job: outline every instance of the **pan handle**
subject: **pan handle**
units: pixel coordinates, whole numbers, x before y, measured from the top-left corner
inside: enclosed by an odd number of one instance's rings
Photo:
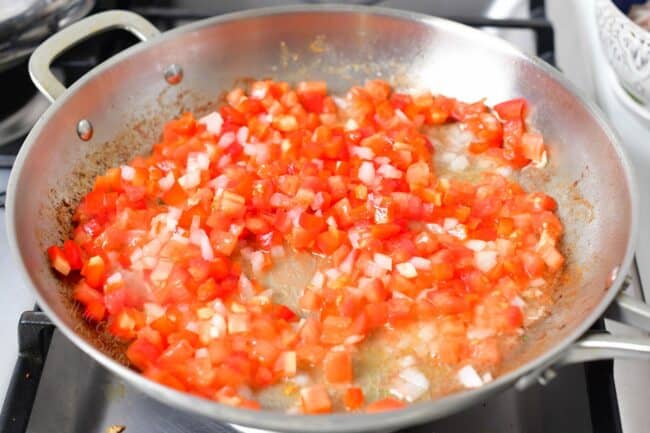
[[[130,32],[143,41],[150,39],[160,34],[157,28],[141,16],[128,11],[114,10],[91,15],[74,23],[53,35],[40,45],[32,54],[29,60],[29,70],[30,76],[35,85],[51,102],[65,92],[66,88],[52,72],[50,68],[54,59],[73,46],[99,33],[114,29],[123,29]]]
[[[640,336],[621,336],[613,335],[603,332],[598,332],[585,335],[570,346],[568,350],[563,353],[556,359],[520,378],[515,385],[517,389],[523,389],[535,383],[545,384],[556,376],[555,370],[563,365],[608,359],[631,359],[650,360],[650,335]],[[650,306],[624,293],[619,293],[605,314],[607,318],[635,327],[646,332],[650,332]]]

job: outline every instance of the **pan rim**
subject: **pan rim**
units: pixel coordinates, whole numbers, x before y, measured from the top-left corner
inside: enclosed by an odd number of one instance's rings
[[[578,89],[554,68],[537,58],[523,53],[508,42],[474,28],[449,20],[413,12],[407,12],[387,8],[352,5],[297,5],[263,8],[221,15],[185,25],[164,33],[144,43],[137,44],[102,63],[84,75],[50,106],[28,135],[17,157],[9,179],[7,199],[7,229],[10,248],[20,273],[36,296],[39,305],[62,333],[78,347],[106,368],[150,396],[182,409],[193,411],[225,423],[282,431],[303,432],[388,430],[443,417],[468,406],[479,398],[491,394],[512,384],[519,378],[551,363],[565,352],[600,317],[616,295],[631,264],[638,232],[638,189],[631,164],[618,136],[609,125],[598,108]],[[401,410],[387,413],[373,414],[289,415],[282,412],[265,411],[260,413],[232,407],[175,390],[159,384],[120,364],[97,349],[81,337],[52,311],[37,289],[23,261],[15,228],[17,198],[14,193],[23,172],[22,168],[49,120],[69,98],[88,82],[117,64],[142,52],[182,34],[232,21],[277,15],[301,13],[329,13],[364,14],[404,20],[427,26],[446,29],[478,40],[488,48],[520,58],[532,64],[568,90],[587,111],[605,134],[619,159],[629,188],[631,218],[626,250],[620,265],[618,274],[601,301],[582,322],[561,341],[541,355],[475,390],[464,390],[433,400],[412,404]]]

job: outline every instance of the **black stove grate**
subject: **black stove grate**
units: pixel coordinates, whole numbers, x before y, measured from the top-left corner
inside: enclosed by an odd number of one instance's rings
[[[54,326],[42,312],[37,309],[23,313],[18,324],[19,355],[0,415],[0,431],[7,433],[22,433],[26,431],[54,330]],[[621,432],[621,426],[613,379],[612,361],[594,362],[584,368],[589,395],[592,426],[595,433]],[[530,0],[530,19],[493,19],[482,17],[446,17],[474,27],[531,30],[535,36],[536,55],[555,66],[555,51],[553,27],[546,17],[544,0]],[[62,72],[69,84],[107,57],[137,41],[123,34],[119,38],[107,37],[102,40],[94,40],[62,57],[56,65]],[[207,13],[173,6],[133,6],[129,0],[98,2],[97,12],[107,7],[127,8],[142,15],[163,30],[176,26],[180,22],[190,21],[220,14],[219,2],[212,3],[214,8]],[[0,162],[8,166],[19,146],[13,146],[7,150],[0,149]],[[602,321],[595,325],[602,329]]]

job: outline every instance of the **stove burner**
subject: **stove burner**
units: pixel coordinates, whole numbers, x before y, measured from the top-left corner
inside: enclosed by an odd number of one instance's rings
[[[5,83],[4,89],[8,93],[3,99],[3,103],[0,107],[0,147],[9,144],[25,135],[47,108],[49,104],[45,98],[36,90],[29,77],[27,70],[27,62],[25,61],[14,67],[0,72],[0,82]]]

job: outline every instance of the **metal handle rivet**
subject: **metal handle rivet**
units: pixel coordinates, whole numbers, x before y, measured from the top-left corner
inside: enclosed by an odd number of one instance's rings
[[[183,69],[179,65],[175,64],[169,64],[164,70],[164,76],[166,81],[170,84],[175,85],[181,82],[183,77]]]
[[[93,127],[90,121],[85,119],[81,119],[77,124],[76,130],[79,138],[84,141],[87,141],[91,139],[93,135]]]

